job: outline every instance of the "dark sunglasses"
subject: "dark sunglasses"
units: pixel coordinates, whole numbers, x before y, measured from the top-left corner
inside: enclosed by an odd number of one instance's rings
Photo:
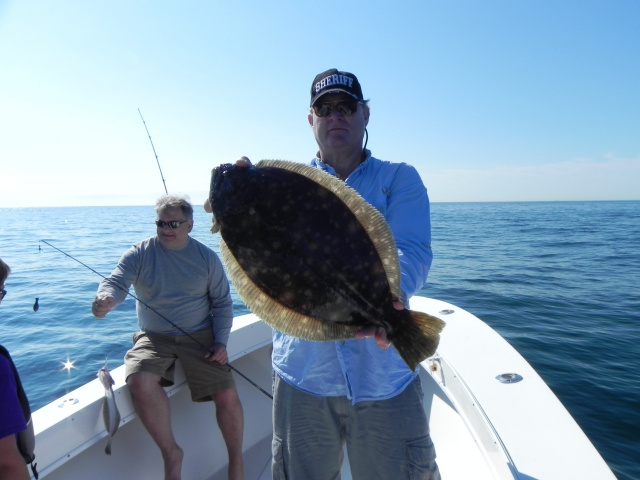
[[[359,102],[355,100],[347,100],[336,103],[318,103],[312,107],[314,112],[316,116],[321,117],[326,117],[332,114],[333,111],[335,110],[340,114],[344,116],[350,116],[357,111]]]
[[[1,289],[0,292],[0,300],[4,299],[5,295],[6,297],[7,291],[8,290],[3,289]]]
[[[160,220],[156,220],[155,223],[159,228],[170,227],[171,229],[175,229],[179,228],[182,224],[187,222],[189,220],[185,221],[173,221],[165,222]]]

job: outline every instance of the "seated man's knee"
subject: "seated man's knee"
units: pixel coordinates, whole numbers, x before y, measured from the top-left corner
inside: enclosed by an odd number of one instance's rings
[[[158,387],[160,384],[160,377],[156,375],[145,372],[136,372],[128,376],[126,380],[127,385],[131,393],[134,395],[137,393],[145,391],[157,385]]]
[[[232,406],[239,405],[239,398],[237,392],[235,388],[229,388],[216,393],[211,396],[213,400],[217,407],[228,407]]]

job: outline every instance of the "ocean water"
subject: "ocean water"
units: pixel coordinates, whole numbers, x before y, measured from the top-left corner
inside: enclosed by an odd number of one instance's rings
[[[435,258],[428,282],[420,294],[451,302],[477,315],[504,336],[536,369],[574,417],[620,480],[640,480],[640,328],[640,202],[443,203],[432,203],[433,245]],[[89,308],[102,275],[109,274],[126,248],[155,233],[153,207],[138,207],[0,208],[0,255],[13,269],[6,286],[8,293],[0,309],[0,342],[9,349],[16,362],[34,410],[92,380],[106,360],[112,370],[120,364],[136,327],[135,306],[132,297],[102,320],[93,317]],[[218,236],[209,233],[210,217],[197,207],[193,236],[218,251]],[[237,315],[249,312],[234,293],[234,310]],[[73,362],[72,369],[64,369],[65,361]],[[32,309],[38,297],[39,311]]]

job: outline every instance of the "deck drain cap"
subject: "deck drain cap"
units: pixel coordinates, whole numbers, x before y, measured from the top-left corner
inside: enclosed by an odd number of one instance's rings
[[[63,408],[67,406],[74,405],[79,402],[79,400],[75,398],[68,398],[64,400],[63,401],[63,402],[59,404],[58,405],[59,408]]]
[[[499,382],[508,384],[520,382],[523,378],[522,376],[516,373],[504,373],[495,377]]]

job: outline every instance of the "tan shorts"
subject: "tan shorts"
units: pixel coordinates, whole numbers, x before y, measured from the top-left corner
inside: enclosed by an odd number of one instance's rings
[[[168,335],[149,333],[138,331],[133,336],[133,347],[125,354],[126,377],[137,372],[147,372],[161,376],[160,384],[164,387],[174,385],[175,361],[179,359],[183,367],[193,401],[202,402],[211,400],[211,395],[236,386],[230,367],[217,362],[207,360],[202,345],[211,346],[214,342],[214,337],[211,328],[206,328],[188,335]]]

